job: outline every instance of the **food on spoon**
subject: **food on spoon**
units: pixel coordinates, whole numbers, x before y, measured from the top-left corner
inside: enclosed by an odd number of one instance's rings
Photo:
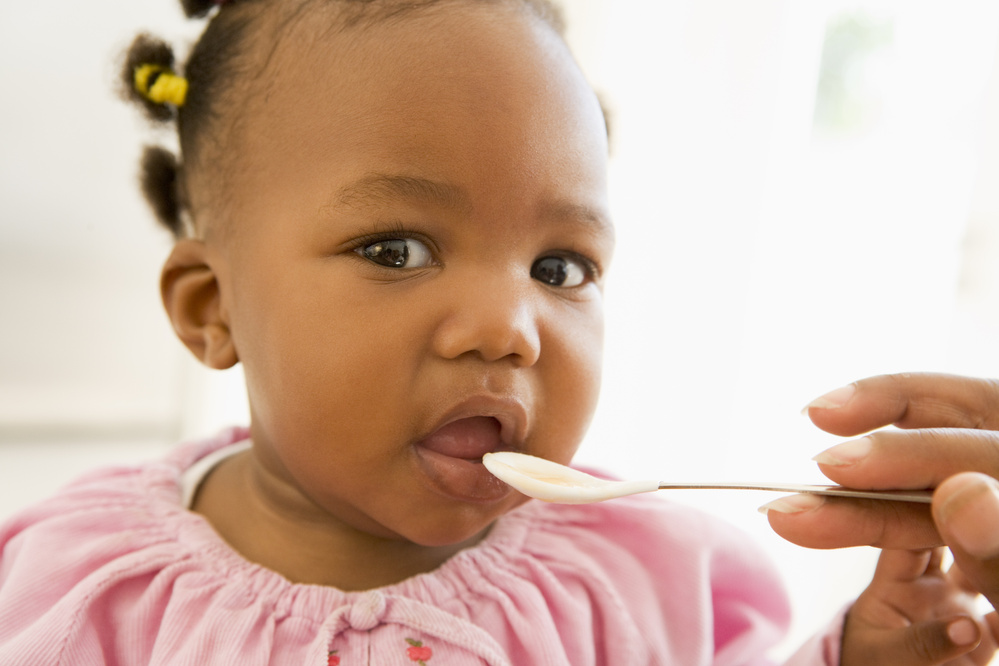
[[[658,489],[658,481],[608,481],[542,458],[514,452],[504,451],[483,455],[483,464],[494,475],[518,491],[533,498],[549,502],[574,504],[595,502]]]

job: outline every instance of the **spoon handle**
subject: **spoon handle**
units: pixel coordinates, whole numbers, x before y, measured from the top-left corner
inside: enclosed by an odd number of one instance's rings
[[[830,496],[924,503],[930,503],[932,499],[932,491],[926,490],[888,490],[880,491],[852,489],[840,486],[833,486],[775,483],[738,483],[734,482],[726,483],[722,482],[704,483],[670,483],[662,482],[658,485],[660,490],[671,489],[721,489],[775,491],[793,493],[803,493]]]

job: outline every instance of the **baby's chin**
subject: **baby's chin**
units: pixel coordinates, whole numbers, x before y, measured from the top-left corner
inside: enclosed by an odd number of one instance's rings
[[[529,498],[518,495],[510,498],[501,508],[494,506],[487,517],[478,512],[474,515],[452,515],[444,520],[425,523],[419,526],[409,526],[396,536],[418,546],[430,549],[448,549],[456,553],[479,543],[489,534],[499,519],[510,511],[526,502]]]

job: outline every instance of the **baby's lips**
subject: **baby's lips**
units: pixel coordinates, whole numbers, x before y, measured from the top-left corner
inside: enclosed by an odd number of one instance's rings
[[[502,444],[500,434],[502,425],[494,416],[473,416],[458,419],[447,423],[420,442],[420,446],[437,453],[451,457],[469,460],[481,459],[484,454],[498,450]]]
[[[488,419],[490,423],[489,427],[494,429],[497,438],[493,443],[493,447],[480,453],[478,457],[490,451],[507,450],[522,450],[528,427],[528,416],[524,403],[513,397],[490,394],[482,394],[467,397],[459,401],[439,418],[422,442],[428,440],[446,427],[455,422],[467,419]],[[485,429],[486,425],[480,421],[475,427]],[[462,427],[473,427],[472,423]]]

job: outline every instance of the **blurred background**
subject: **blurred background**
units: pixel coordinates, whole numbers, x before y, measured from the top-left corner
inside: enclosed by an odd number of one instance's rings
[[[815,429],[798,411],[814,397],[866,375],[921,370],[999,377],[994,343],[999,327],[999,4],[988,0],[566,0],[573,50],[612,111],[612,200],[619,242],[608,290],[605,394],[578,461],[603,466],[621,476],[689,480],[823,481],[810,458],[838,440]],[[183,48],[203,26],[184,20],[174,0],[54,1],[0,4],[0,409],[0,519],[95,465],[137,461],[161,454],[179,439],[202,435],[248,418],[239,368],[219,374],[201,369],[174,338],[159,302],[156,280],[170,239],[154,225],[134,182],[142,142],[167,142],[114,95],[118,55],[138,30],[151,29]],[[864,587],[877,554],[869,549],[822,552],[799,549],[776,538],[755,508],[774,497],[759,493],[687,492],[672,497],[721,515],[762,543],[786,574],[796,610],[793,633],[777,652],[783,656]]]

